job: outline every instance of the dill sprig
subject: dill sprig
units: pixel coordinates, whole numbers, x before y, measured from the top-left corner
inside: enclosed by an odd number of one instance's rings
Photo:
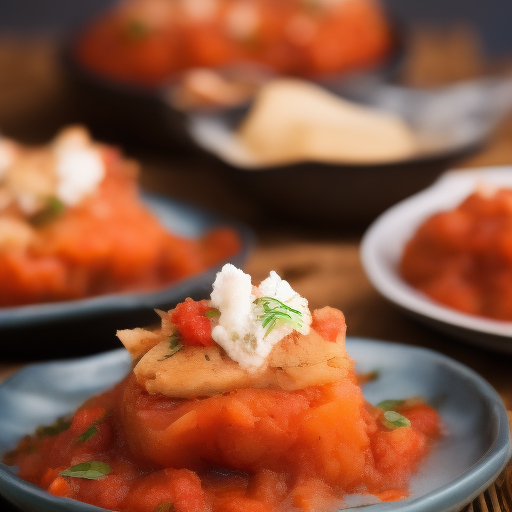
[[[289,324],[295,329],[299,329],[303,326],[302,312],[292,308],[274,297],[262,297],[255,300],[254,304],[262,307],[263,313],[257,318],[262,322],[262,327],[266,329],[264,337],[268,336],[276,327],[285,324]]]
[[[179,331],[175,331],[172,335],[167,338],[169,345],[169,353],[163,356],[159,361],[165,360],[171,357],[183,348],[184,345],[181,341],[181,335]]]
[[[33,226],[37,227],[41,227],[46,225],[54,221],[63,214],[66,209],[65,204],[61,200],[56,197],[49,197],[44,209],[30,217],[29,221]]]

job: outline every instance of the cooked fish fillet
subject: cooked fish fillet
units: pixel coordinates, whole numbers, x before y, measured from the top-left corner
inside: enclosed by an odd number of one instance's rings
[[[168,332],[154,332],[138,329],[133,331],[121,331],[118,335],[134,358],[138,359],[145,348],[154,343],[159,336],[161,340],[146,352],[135,365],[134,372],[139,382],[149,393],[181,398],[191,398],[201,396],[210,396],[241,388],[267,388],[289,390],[296,390],[315,385],[321,385],[338,380],[346,376],[350,366],[350,361],[345,348],[345,329],[342,329],[335,342],[326,340],[313,328],[307,336],[296,333],[287,336],[275,345],[267,360],[267,365],[255,373],[242,369],[238,363],[229,358],[219,346],[207,347],[186,346],[173,355],[169,357]]]

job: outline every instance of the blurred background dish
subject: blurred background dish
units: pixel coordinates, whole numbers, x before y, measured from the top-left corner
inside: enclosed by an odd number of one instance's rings
[[[215,157],[219,167],[229,174],[227,180],[237,183],[242,193],[286,216],[312,223],[364,226],[390,206],[427,186],[458,159],[468,156],[479,148],[512,105],[512,78],[469,81],[436,90],[418,90],[382,84],[360,79],[345,83],[344,88],[347,95],[356,95],[362,102],[356,104],[339,98],[305,82],[289,81],[274,82],[264,87],[240,129],[240,117],[229,114],[194,114],[189,117],[189,131],[196,144]],[[264,153],[256,151],[267,143],[273,148]]]
[[[6,137],[0,137],[0,323],[3,355],[45,357],[52,353],[62,357],[78,350],[105,350],[104,340],[122,326],[133,326],[152,319],[152,309],[160,307],[167,309],[189,296],[201,295],[204,287],[207,291],[217,271],[227,260],[242,266],[250,247],[253,235],[243,225],[169,198],[147,194],[139,196],[139,165],[116,148],[94,141],[83,126],[71,126],[63,130],[49,142],[40,146],[26,146]],[[38,342],[24,344],[9,342],[20,337]],[[67,342],[70,332],[74,333],[74,343]],[[102,324],[99,335],[93,332]]]
[[[448,172],[429,188],[411,197],[389,209],[373,223],[364,235],[361,248],[361,256],[364,269],[371,282],[382,295],[409,315],[437,329],[464,340],[491,349],[512,353],[512,322],[492,319],[466,313],[449,307],[435,301],[414,288],[403,279],[399,271],[399,267],[405,245],[411,238],[421,223],[434,214],[457,206],[480,186],[512,188],[512,166]]]
[[[5,343],[1,346],[4,357],[31,359],[37,358],[60,357],[103,351],[116,346],[118,342],[114,335],[117,329],[129,328],[154,322],[154,308],[166,310],[188,297],[199,299],[209,292],[216,274],[226,260],[242,268],[253,244],[253,233],[242,224],[171,198],[147,193],[142,196],[144,203],[157,217],[166,229],[185,237],[198,237],[215,227],[227,226],[236,232],[240,240],[240,249],[227,259],[198,274],[180,280],[157,291],[114,293],[69,301],[0,308],[0,327],[3,341],[14,338],[27,340],[24,344]],[[73,342],[69,341],[69,334],[73,332]],[[145,243],[142,235],[141,243]]]
[[[239,251],[238,235],[229,228],[217,228],[189,238],[172,233],[170,227],[165,228],[140,202],[138,192],[139,164],[127,158],[118,149],[92,140],[87,130],[77,125],[64,129],[47,144],[40,146],[25,146],[9,138],[0,138],[0,281],[2,285],[0,307],[20,306],[28,304],[65,301],[118,292],[154,291],[187,277],[200,273]]]
[[[358,6],[357,1],[334,3],[329,7],[314,1],[315,8],[302,11],[305,4],[290,3],[280,7],[276,4],[221,2],[202,18],[191,17],[186,2],[162,5],[161,0],[121,3],[91,24],[64,48],[64,60],[82,118],[106,137],[116,137],[124,141],[177,151],[202,152],[225,183],[256,203],[277,211],[281,215],[312,223],[365,226],[391,205],[429,185],[441,173],[481,147],[512,105],[512,79],[480,79],[428,90],[391,84],[389,71],[398,78],[403,65],[407,36],[396,37],[396,31],[376,4],[364,3]],[[391,115],[409,127],[418,141],[417,151],[370,159],[330,161],[310,155],[290,161],[279,159],[262,166],[235,158],[232,149],[237,143],[237,134],[255,108],[253,99],[284,74],[307,78],[338,97],[374,110],[375,115]],[[321,33],[320,23],[359,23],[351,18],[363,15],[367,11],[365,23],[377,23],[381,29],[373,44],[381,44],[380,57],[371,61],[375,69],[355,73],[358,67],[340,59],[337,69],[321,69],[308,56],[312,50],[307,47],[290,45],[285,27],[299,16],[318,24],[316,35]],[[227,48],[241,43],[226,29],[231,10],[241,9],[242,4],[258,19],[276,16],[279,21],[275,39],[266,39],[267,23],[255,24],[258,44],[235,51]],[[159,66],[166,64],[176,71],[153,73],[151,80],[145,77],[141,66],[137,74],[130,68],[132,56],[163,45],[171,54],[177,40],[183,46],[183,60],[160,59]],[[230,81],[235,75],[251,81],[250,94],[240,96]],[[131,43],[125,32],[135,21],[149,26]],[[198,26],[211,28],[203,34],[211,43],[198,49],[193,41]],[[369,121],[364,130],[350,134],[374,148],[376,138],[368,139]],[[195,94],[184,93],[179,83],[192,84]],[[181,26],[174,19],[173,9],[184,13]],[[215,46],[217,60],[202,51]],[[218,101],[207,97],[206,91],[218,91]],[[296,53],[300,50],[306,64],[301,68]],[[156,23],[154,14],[164,8],[161,20]],[[107,63],[116,56],[120,59],[117,67]],[[276,124],[269,115],[267,132]],[[350,139],[348,129],[337,140]],[[283,50],[274,54],[274,45],[284,45]],[[351,14],[338,17],[345,7]],[[175,36],[170,43],[167,30]],[[380,147],[390,147],[383,139]],[[295,208],[301,204],[308,204],[308,208]],[[335,66],[333,60],[323,64]],[[347,44],[340,37],[339,45]]]
[[[255,65],[271,74],[316,77],[372,67],[382,62],[388,57],[393,45],[392,31],[380,4],[372,0],[347,0],[343,2],[284,0],[278,3],[266,0],[131,0],[119,3],[86,26],[75,42],[73,50],[76,60],[87,70],[115,81],[150,87],[172,86],[170,102],[178,108],[230,106],[246,102],[252,95],[252,86],[257,87],[265,75],[252,81],[252,75],[246,71],[237,74],[223,73],[223,69],[233,69],[240,65]],[[210,70],[210,73],[194,74],[195,70]]]
[[[103,136],[115,136],[163,147],[194,148],[186,129],[188,113],[196,111],[226,111],[246,108],[262,85],[279,76],[297,76],[329,83],[354,74],[368,74],[382,78],[395,72],[404,52],[400,40],[379,3],[373,0],[354,0],[334,2],[287,0],[278,3],[265,0],[185,0],[170,2],[166,0],[134,0],[119,3],[94,19],[67,40],[63,48],[63,62],[74,91],[81,118]]]

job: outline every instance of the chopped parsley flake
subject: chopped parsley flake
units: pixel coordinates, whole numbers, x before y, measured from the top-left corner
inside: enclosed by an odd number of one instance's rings
[[[111,467],[107,464],[103,462],[99,461],[87,461],[89,462],[80,463],[58,473],[63,476],[93,480],[100,478],[107,475],[111,472]]]
[[[58,418],[54,424],[47,426],[42,426],[36,429],[36,437],[51,436],[55,436],[64,431],[68,429],[71,425],[71,420],[67,420],[63,418]]]
[[[409,420],[404,416],[395,411],[392,410],[384,412],[384,418],[382,422],[385,426],[391,430],[402,427],[409,427],[411,424]]]
[[[160,361],[166,360],[174,355],[184,347],[183,343],[181,343],[181,335],[179,331],[175,331],[172,335],[168,337],[169,343],[169,353],[159,360]]]

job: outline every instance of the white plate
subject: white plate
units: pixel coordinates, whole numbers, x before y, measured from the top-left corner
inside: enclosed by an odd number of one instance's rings
[[[361,247],[361,258],[364,269],[370,281],[382,295],[409,314],[433,327],[470,342],[501,351],[512,353],[512,322],[495,320],[464,313],[434,301],[405,282],[398,273],[398,265],[406,242],[410,239],[421,223],[433,214],[440,211],[454,208],[478,186],[483,185],[512,187],[512,166],[501,166],[462,171],[451,171],[446,173],[429,188],[399,203],[385,212],[372,224],[364,235]]]

